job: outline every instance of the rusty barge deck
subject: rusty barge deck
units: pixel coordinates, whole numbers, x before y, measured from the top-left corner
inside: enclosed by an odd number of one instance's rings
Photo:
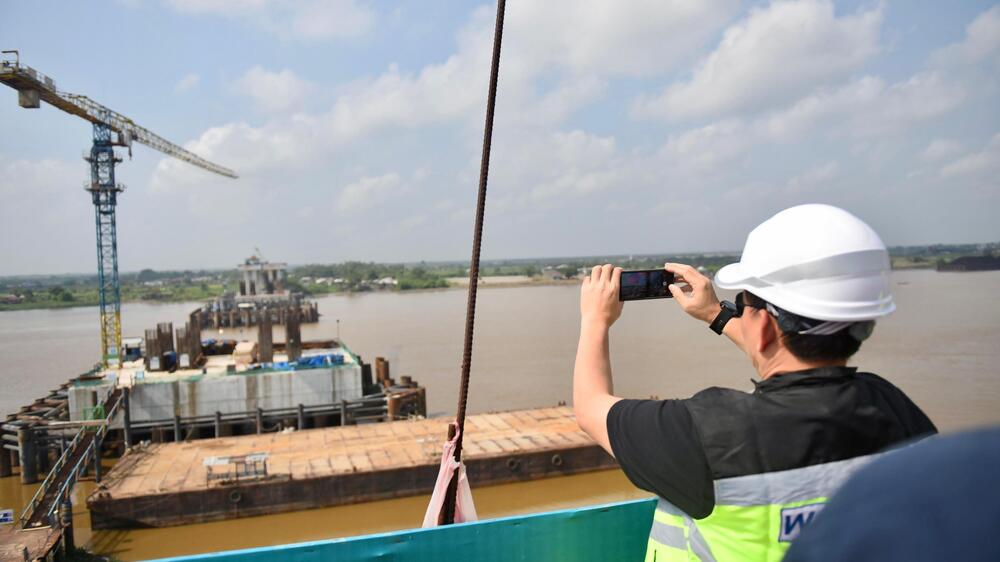
[[[332,506],[427,493],[433,488],[447,427],[448,419],[427,419],[224,438],[183,443],[154,444],[128,452],[87,500],[94,529],[157,527]],[[568,406],[468,416],[464,444],[466,466],[473,487],[577,473],[614,467],[615,461],[579,429]]]

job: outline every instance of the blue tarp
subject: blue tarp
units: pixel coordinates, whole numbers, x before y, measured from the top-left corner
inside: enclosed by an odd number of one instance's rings
[[[372,560],[410,562],[436,561],[521,562],[597,562],[643,559],[655,504],[655,498],[606,505],[512,517],[427,529],[420,529],[364,536],[163,559],[159,562],[303,562]]]
[[[296,364],[299,366],[303,366],[316,367],[330,365],[339,365],[344,363],[344,357],[340,354],[325,354],[298,358]]]

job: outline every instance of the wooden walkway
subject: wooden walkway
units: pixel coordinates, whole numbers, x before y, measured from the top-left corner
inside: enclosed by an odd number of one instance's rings
[[[136,449],[125,455],[88,500],[94,529],[169,525],[352,503],[426,493],[432,489],[440,460],[442,445],[447,432],[448,419],[432,419],[329,428],[154,445]],[[539,478],[613,467],[615,461],[580,430],[568,406],[468,416],[466,424],[465,463],[473,486]],[[263,478],[210,480],[208,475],[213,459],[257,454],[267,453],[267,476]]]
[[[25,528],[36,528],[51,525],[62,501],[71,495],[72,489],[80,475],[87,466],[89,458],[100,459],[100,441],[105,435],[110,424],[114,419],[122,397],[122,390],[116,387],[107,397],[103,405],[103,411],[108,413],[105,425],[97,429],[82,427],[44,481],[30,504],[30,511],[24,524]]]

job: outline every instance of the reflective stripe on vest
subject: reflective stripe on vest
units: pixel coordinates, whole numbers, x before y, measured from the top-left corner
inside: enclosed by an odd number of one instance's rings
[[[851,474],[882,454],[876,454],[790,470],[720,479],[714,482],[716,504],[712,513],[704,519],[694,520],[661,497],[655,510],[645,562],[692,560],[713,561],[743,560],[780,561],[791,542],[822,508],[830,495],[842,485]]]

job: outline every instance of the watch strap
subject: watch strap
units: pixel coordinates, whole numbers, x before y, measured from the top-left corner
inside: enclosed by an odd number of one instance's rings
[[[729,301],[722,301],[720,304],[720,311],[710,325],[710,329],[719,335],[722,335],[726,325],[737,313],[737,308],[735,304]]]

